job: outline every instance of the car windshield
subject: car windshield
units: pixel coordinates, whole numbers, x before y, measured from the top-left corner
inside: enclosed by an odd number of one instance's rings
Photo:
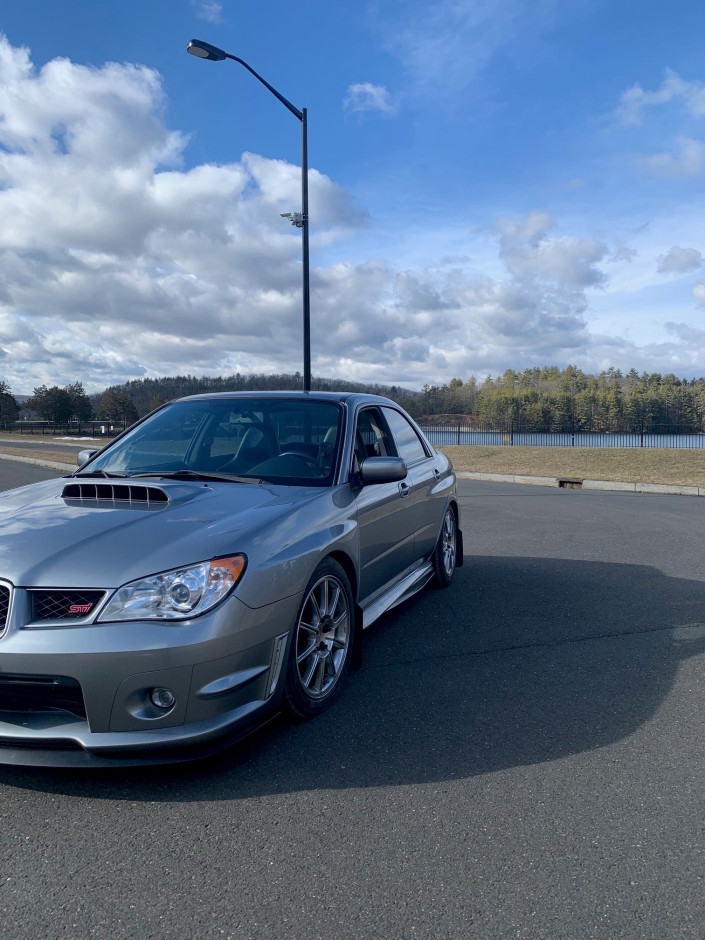
[[[141,423],[78,472],[103,476],[167,475],[192,480],[196,475],[270,482],[290,485],[327,486],[332,482],[341,434],[342,410],[338,404],[305,399],[226,398],[177,401],[161,409]]]

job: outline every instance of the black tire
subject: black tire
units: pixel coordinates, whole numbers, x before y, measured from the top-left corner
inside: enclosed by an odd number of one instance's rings
[[[351,663],[355,633],[355,608],[349,581],[343,568],[334,559],[326,559],[315,570],[308,584],[293,628],[286,670],[283,698],[285,707],[297,718],[313,718],[328,708],[337,698]]]
[[[446,510],[437,543],[433,555],[433,566],[438,584],[442,587],[450,586],[456,568],[457,550],[457,522],[454,510],[450,505]]]

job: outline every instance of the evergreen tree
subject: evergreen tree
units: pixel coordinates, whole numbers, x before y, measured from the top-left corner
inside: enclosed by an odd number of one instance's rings
[[[68,423],[71,417],[72,411],[71,397],[67,389],[56,386],[49,388],[45,385],[34,388],[33,396],[27,401],[27,407],[36,412],[43,419],[59,425]]]
[[[16,421],[20,411],[17,401],[12,394],[10,386],[4,381],[0,381],[0,424],[5,428],[10,427],[14,421]]]

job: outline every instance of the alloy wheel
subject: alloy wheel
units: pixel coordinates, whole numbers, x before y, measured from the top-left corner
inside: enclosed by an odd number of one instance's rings
[[[349,607],[348,594],[343,585],[335,576],[329,574],[320,578],[311,588],[302,607],[296,630],[296,668],[301,688],[310,699],[321,700],[330,694],[342,674],[349,649],[351,633],[351,612]]]
[[[442,540],[442,564],[446,575],[449,579],[454,573],[456,561],[456,534],[455,517],[452,510],[448,509],[444,518],[441,538]]]

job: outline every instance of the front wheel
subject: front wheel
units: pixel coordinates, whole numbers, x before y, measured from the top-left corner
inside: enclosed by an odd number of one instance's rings
[[[339,694],[343,678],[348,669],[352,653],[355,627],[353,598],[348,578],[341,566],[332,559],[326,559],[315,570],[306,588],[293,631],[286,671],[284,691],[284,702],[289,711],[301,718],[313,717],[328,708]]]
[[[437,581],[441,587],[450,586],[456,566],[457,546],[457,525],[454,510],[449,506],[445,513],[438,541],[433,554],[433,565]]]

